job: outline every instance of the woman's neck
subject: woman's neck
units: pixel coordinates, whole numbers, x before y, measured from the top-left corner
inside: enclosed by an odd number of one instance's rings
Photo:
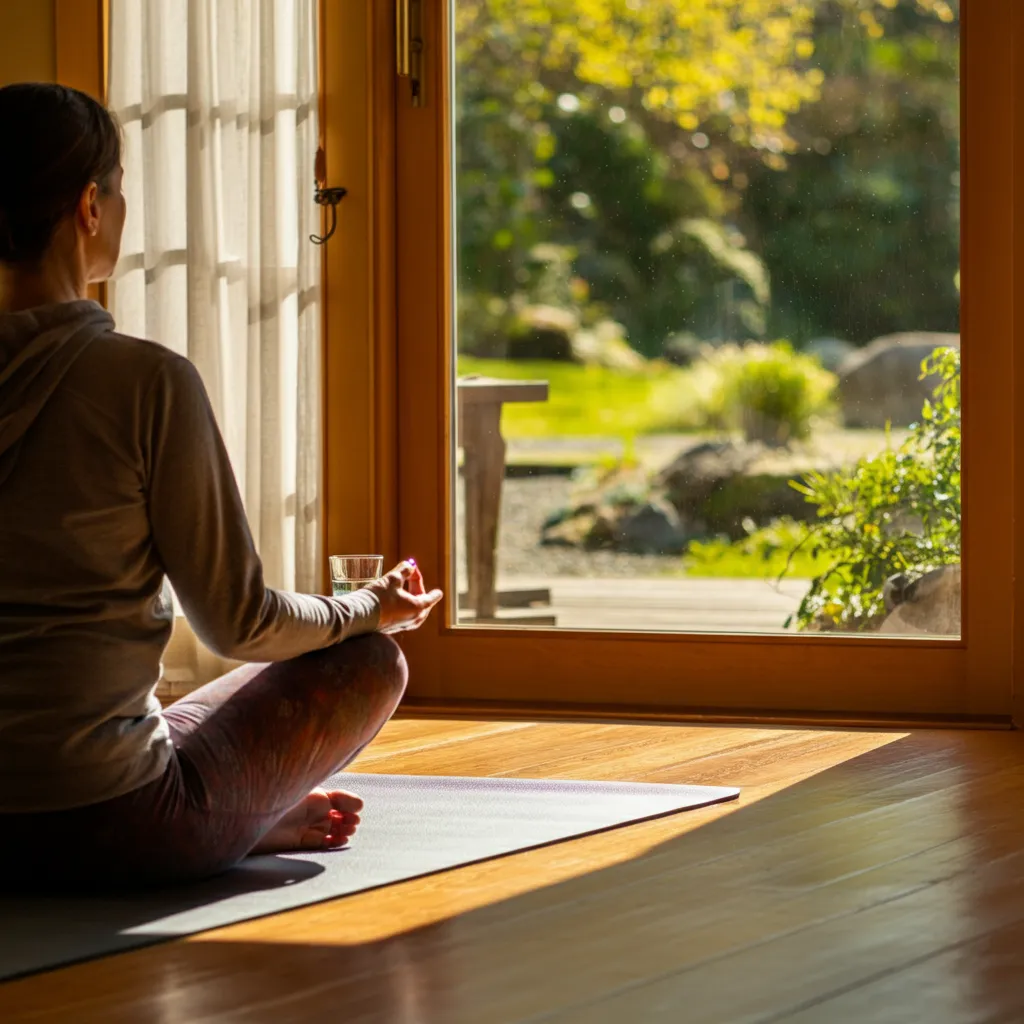
[[[14,312],[35,307],[72,301],[87,297],[87,278],[75,259],[60,259],[51,251],[36,265],[10,264],[0,263],[0,312]]]

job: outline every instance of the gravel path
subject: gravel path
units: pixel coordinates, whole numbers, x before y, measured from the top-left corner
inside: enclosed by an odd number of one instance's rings
[[[586,552],[570,548],[542,547],[539,543],[541,525],[549,514],[568,503],[574,485],[571,479],[564,476],[544,475],[527,478],[507,478],[504,482],[499,543],[499,574],[503,576],[620,577],[651,577],[679,571],[681,559],[676,556],[636,555],[607,551]],[[464,579],[464,544],[460,543],[460,577]],[[459,537],[462,538],[462,510],[460,506],[458,520]]]

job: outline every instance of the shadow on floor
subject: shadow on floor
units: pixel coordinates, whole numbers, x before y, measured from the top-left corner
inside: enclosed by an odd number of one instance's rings
[[[356,944],[209,941],[179,942],[0,987],[0,1016],[7,1022],[48,1019],[165,1024],[192,1022],[345,1020],[346,1024],[475,1024],[544,1020],[570,1024],[701,1022],[967,1021],[1024,1019],[1024,814],[1023,741],[1018,734],[921,732],[895,740],[666,842],[627,862],[536,889],[379,942]],[[345,899],[329,905],[344,916]]]

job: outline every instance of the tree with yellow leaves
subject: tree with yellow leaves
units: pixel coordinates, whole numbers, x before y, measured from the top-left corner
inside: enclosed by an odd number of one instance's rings
[[[471,352],[474,338],[506,334],[500,319],[520,296],[539,302],[535,254],[540,243],[569,263],[550,279],[563,281],[562,305],[580,302],[582,316],[599,309],[626,325],[631,343],[646,354],[661,354],[667,334],[685,330],[704,336],[756,334],[767,312],[767,278],[803,298],[817,287],[814,273],[829,251],[798,216],[800,249],[771,217],[772,239],[785,244],[785,274],[759,266],[759,256],[772,256],[749,211],[754,181],[761,200],[775,178],[781,190],[800,179],[799,210],[820,211],[828,222],[843,179],[817,164],[889,104],[881,121],[903,136],[915,103],[931,112],[946,104],[947,135],[954,137],[958,0],[455,0],[456,161],[461,343]],[[945,231],[941,180],[927,185],[932,218],[917,217],[933,233],[913,252],[938,253],[930,241]],[[884,129],[865,144],[851,143],[860,161],[888,161],[903,144]],[[806,331],[873,330],[878,324],[808,315]],[[840,291],[873,315],[880,305],[846,284]],[[887,215],[879,221],[883,253],[899,232]],[[877,293],[873,256],[862,261],[859,277]],[[835,291],[820,289],[820,305],[836,309]],[[929,161],[949,189],[946,160]],[[936,71],[907,66],[924,52]],[[843,238],[851,258],[868,248]],[[917,169],[923,161],[910,153],[904,162]],[[903,167],[899,181],[917,182]],[[856,61],[877,61],[870,72]]]
[[[461,73],[472,79],[478,69],[494,82],[496,93],[528,105],[543,100],[553,89],[574,87],[619,95],[646,114],[694,132],[710,117],[728,121],[730,141],[776,155],[793,150],[795,143],[785,130],[788,118],[806,104],[817,101],[825,74],[814,64],[814,22],[821,8],[838,5],[856,13],[867,34],[876,38],[885,32],[879,15],[904,3],[948,23],[958,17],[958,0],[457,0],[455,7],[457,52]]]

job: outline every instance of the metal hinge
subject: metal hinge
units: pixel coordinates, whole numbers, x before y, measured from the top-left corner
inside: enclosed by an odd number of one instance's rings
[[[418,107],[423,105],[423,71],[424,43],[422,29],[422,14],[423,0],[396,0],[396,68],[399,76],[410,80],[412,106]]]

